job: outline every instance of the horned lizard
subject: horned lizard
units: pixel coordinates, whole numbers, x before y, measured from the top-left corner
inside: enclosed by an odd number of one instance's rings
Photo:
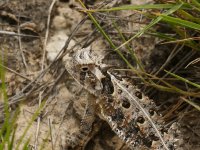
[[[76,51],[69,52],[63,59],[65,67],[72,77],[85,89],[92,95],[88,100],[88,104],[81,125],[80,132],[76,134],[68,140],[73,148],[74,147],[81,143],[84,148],[85,137],[87,137],[91,130],[92,123],[94,120],[94,112],[98,115],[108,123],[112,129],[122,140],[126,142],[130,149],[138,150],[145,149],[160,150],[167,149],[165,150],[181,149],[178,145],[178,130],[178,126],[175,122],[169,129],[165,129],[165,124],[161,116],[156,111],[156,106],[153,100],[150,99],[146,96],[134,85],[127,80],[117,75],[113,72],[113,68],[106,64],[102,61],[104,56],[96,55],[89,46],[88,48],[83,48]]]

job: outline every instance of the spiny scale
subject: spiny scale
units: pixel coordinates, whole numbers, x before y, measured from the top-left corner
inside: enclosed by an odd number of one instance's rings
[[[176,144],[175,134],[176,130],[170,130],[169,134],[164,132],[164,122],[161,117],[161,116],[157,114],[155,110],[156,106],[153,101],[146,96],[135,86],[123,79],[119,79],[114,76],[109,69],[106,73],[102,71],[106,65],[101,63],[102,57],[97,57],[97,55],[91,52],[90,48],[85,48],[87,49],[82,49],[76,52],[73,52],[65,56],[63,60],[66,68],[73,78],[81,84],[87,91],[96,96],[97,99],[96,102],[100,110],[100,116],[103,116],[103,119],[106,120],[116,134],[129,145],[130,148],[136,150],[150,149],[155,150],[164,150],[162,149],[171,150],[176,149]]]

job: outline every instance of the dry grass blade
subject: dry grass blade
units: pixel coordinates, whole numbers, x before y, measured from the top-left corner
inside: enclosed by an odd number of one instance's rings
[[[48,38],[50,25],[51,13],[54,6],[57,0],[53,0],[49,8],[49,10],[47,22],[47,27],[45,37],[43,48],[43,52],[42,63],[42,67],[41,67],[43,71],[44,67],[46,54],[46,47]]]
[[[23,50],[21,39],[20,35],[19,37],[18,35],[19,49],[21,54],[22,60],[26,69],[28,69],[28,67],[25,56]],[[20,32],[20,27],[18,27],[18,34],[22,34]]]
[[[54,140],[52,130],[52,123],[50,117],[48,120],[49,131],[50,130],[51,144],[52,150],[55,150],[54,145]]]
[[[189,63],[185,68],[189,67],[190,65],[195,64],[199,62],[200,62],[200,57],[198,58],[197,58]]]
[[[192,38],[187,38],[183,39],[170,41],[161,43],[162,44],[167,44],[176,43],[180,43],[188,41],[196,40],[200,40],[200,37],[190,37]]]
[[[6,69],[11,72],[12,72],[17,75],[27,80],[31,81],[32,80],[27,77],[15,71],[10,68],[7,67],[0,63],[0,66]]]
[[[4,31],[0,30],[0,34],[5,35],[19,36],[24,37],[32,37],[39,38],[39,36],[35,36],[26,34],[20,34],[13,32],[8,31]]]
[[[199,106],[193,102],[189,100],[185,99],[187,98],[181,97],[182,101],[183,100],[195,108],[200,111],[200,106]]]

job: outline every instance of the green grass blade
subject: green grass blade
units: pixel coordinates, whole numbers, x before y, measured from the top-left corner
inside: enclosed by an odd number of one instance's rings
[[[0,143],[0,150],[4,150],[4,146],[3,143]]]
[[[178,79],[191,85],[200,89],[200,85],[190,81],[186,79],[175,74],[165,70],[165,72],[166,72],[172,76]]]
[[[2,127],[0,131],[0,137],[2,141],[1,146],[0,144],[0,149],[4,148],[7,141],[6,139],[6,135],[9,134],[10,134],[10,127],[11,129],[9,122],[10,118],[10,114],[9,109],[8,100],[6,91],[5,76],[5,71],[3,67],[1,65],[0,67],[0,78],[1,82],[0,89],[0,98],[2,98],[4,102],[4,113],[3,111],[5,118],[5,119]],[[4,55],[3,53],[3,56],[0,57],[0,62],[2,65],[4,61],[5,63],[5,58],[3,58]]]
[[[11,130],[10,128],[10,134],[8,131],[8,133],[5,138],[6,138],[6,139],[8,142],[8,148],[11,150],[12,150],[12,148],[13,146],[15,133],[17,126],[16,122],[19,114],[20,112],[19,107],[15,112],[13,116],[10,120],[12,120],[10,122],[10,126]],[[11,135],[12,137],[10,140]]]
[[[17,126],[15,126],[13,130],[13,132],[10,143],[8,145],[8,150],[13,150],[14,143],[16,130],[17,128]]]
[[[109,12],[114,11],[129,10],[135,10],[150,9],[170,9],[178,4],[146,4],[144,5],[126,5],[117,7],[113,7],[108,9],[99,9],[93,10],[95,9],[87,10],[83,10],[86,12]],[[182,9],[190,9],[193,8],[189,5],[185,3],[184,3],[181,8]]]
[[[182,19],[188,20],[193,22],[197,22],[195,23],[200,24],[200,18],[198,18],[193,15],[192,15],[186,11],[182,10],[179,10],[178,13],[184,18]]]
[[[199,24],[185,20],[182,19],[169,16],[167,16],[162,14],[159,16],[162,16],[162,20],[166,22],[172,23],[173,24],[178,25],[189,28],[196,30],[200,30],[200,24]]]
[[[25,143],[23,147],[23,150],[30,150],[29,145],[31,138],[30,136],[27,141]]]

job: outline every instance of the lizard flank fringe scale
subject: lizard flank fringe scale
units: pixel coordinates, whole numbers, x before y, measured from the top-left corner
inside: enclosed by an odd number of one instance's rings
[[[156,111],[156,106],[153,100],[150,99],[146,96],[134,85],[128,81],[114,74],[111,68],[108,64],[102,63],[103,57],[98,56],[89,48],[84,48],[77,51],[68,53],[63,59],[65,67],[72,77],[85,89],[92,95],[93,95],[93,99],[88,99],[88,103],[83,120],[81,126],[80,133],[77,133],[73,143],[74,148],[79,141],[84,141],[85,136],[87,136],[91,130],[92,122],[94,119],[93,115],[95,113],[105,120],[110,126],[115,133],[128,145],[130,149],[139,150],[145,150],[149,149],[154,150],[175,150],[180,149],[178,142],[179,142],[178,135],[178,125],[174,122],[169,129],[165,129],[165,124],[161,116]],[[96,106],[99,111],[93,111]]]

